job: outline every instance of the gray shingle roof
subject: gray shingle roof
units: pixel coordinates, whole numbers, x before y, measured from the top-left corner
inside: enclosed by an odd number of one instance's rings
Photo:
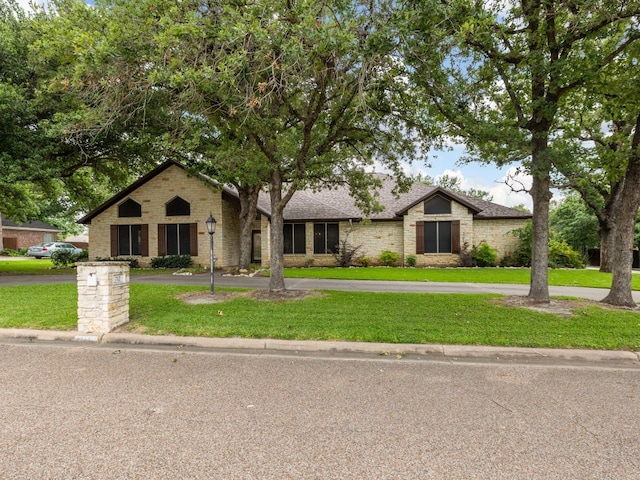
[[[421,183],[414,183],[407,192],[395,195],[396,182],[392,176],[385,174],[373,173],[383,184],[376,194],[377,200],[385,209],[369,216],[370,220],[389,220],[398,219],[410,208],[438,192],[470,208],[476,218],[530,218],[531,215],[514,209]],[[296,192],[284,209],[284,221],[338,220],[361,219],[368,218],[357,206],[346,185],[322,189],[310,189]],[[169,160],[147,174],[82,218],[79,223],[90,223],[91,219],[172,165],[185,169],[180,163]],[[261,191],[257,207],[261,213],[270,216],[271,210],[269,194]],[[237,189],[228,185],[221,186],[216,180],[200,174],[202,180],[213,184],[227,193],[237,198]]]
[[[17,223],[3,217],[2,217],[1,221],[2,223],[2,227],[11,228],[15,228],[35,230],[48,231],[61,232],[62,230],[54,226],[42,221],[30,221],[22,223]]]
[[[468,207],[474,212],[475,218],[530,218],[529,214],[507,207],[421,183],[414,183],[407,192],[395,195],[396,182],[390,175],[380,174],[375,174],[382,182],[382,186],[377,192],[376,197],[379,203],[384,207],[383,211],[370,215],[371,220],[391,220],[396,219],[403,215],[408,209],[438,192]],[[317,191],[308,190],[296,192],[284,211],[284,217],[286,221],[332,219],[336,220],[359,219],[366,217],[357,206],[346,185]],[[265,193],[266,205],[268,209],[268,197]]]

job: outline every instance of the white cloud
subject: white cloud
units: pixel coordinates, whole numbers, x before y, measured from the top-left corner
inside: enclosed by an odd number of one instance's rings
[[[532,209],[532,199],[528,192],[531,187],[532,182],[532,178],[529,174],[525,174],[515,167],[510,167],[503,176],[494,181],[489,178],[467,178],[461,169],[454,170],[446,169],[441,174],[434,176],[436,181],[442,176],[456,177],[460,179],[460,185],[462,189],[467,190],[472,188],[489,192],[493,197],[492,202],[511,207],[519,205],[523,205],[530,210]],[[495,174],[495,170],[491,170],[491,174]],[[486,168],[488,174],[490,169]]]

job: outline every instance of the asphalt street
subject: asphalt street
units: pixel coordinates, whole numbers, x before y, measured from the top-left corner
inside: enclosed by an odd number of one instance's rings
[[[17,342],[0,344],[0,478],[15,480],[64,479],[342,479],[637,479],[640,468],[640,374],[636,367],[584,365],[576,366],[534,363],[437,360],[415,356],[362,356],[236,353],[173,347],[165,349],[55,342],[29,344]]]

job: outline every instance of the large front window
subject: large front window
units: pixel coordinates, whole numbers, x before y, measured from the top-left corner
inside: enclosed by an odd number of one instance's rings
[[[283,230],[284,236],[284,254],[306,254],[306,227],[304,223],[292,223],[290,224],[284,224]]]
[[[141,225],[118,225],[118,255],[141,255],[142,247],[142,238]]]
[[[182,255],[191,254],[191,228],[190,224],[166,224],[166,255]]]
[[[416,224],[416,253],[423,254],[451,253],[456,254],[460,253],[460,220],[454,220],[452,221],[438,221],[428,222],[418,221]]]
[[[441,221],[439,222],[424,222],[424,253],[452,253],[452,221]]]
[[[339,250],[339,232],[338,223],[314,223],[314,254],[326,254],[337,253]]]

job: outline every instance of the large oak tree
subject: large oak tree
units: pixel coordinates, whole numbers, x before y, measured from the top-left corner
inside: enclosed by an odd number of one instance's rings
[[[97,8],[82,12],[82,22],[75,23],[77,4],[60,3],[57,15],[64,17],[66,36],[76,50],[73,85],[91,95],[94,109],[123,117],[145,110],[148,99],[163,98],[164,111],[173,115],[173,124],[166,129],[166,144],[192,155],[191,165],[216,174],[217,180],[246,189],[247,198],[254,198],[260,188],[268,189],[271,203],[271,290],[283,290],[283,209],[298,189],[347,182],[364,210],[376,205],[370,191],[376,181],[364,172],[376,162],[394,170],[401,179],[401,160],[410,161],[418,145],[413,126],[426,124],[415,120],[420,105],[408,87],[405,72],[397,54],[397,36],[391,24],[393,2],[348,0],[292,0],[218,1],[118,0],[110,2],[96,2]],[[247,208],[249,222],[255,218]]]
[[[472,159],[501,164],[520,161],[532,176],[533,224],[533,247],[530,298],[538,302],[548,302],[548,220],[552,171],[557,151],[553,146],[558,122],[572,91],[592,85],[604,68],[613,62],[638,39],[637,22],[640,11],[640,2],[611,0],[529,0],[494,2],[459,0],[432,2],[409,0],[405,15],[409,26],[406,37],[407,57],[414,68],[416,82],[422,85],[434,108],[446,122],[450,135],[463,139],[467,144]]]

